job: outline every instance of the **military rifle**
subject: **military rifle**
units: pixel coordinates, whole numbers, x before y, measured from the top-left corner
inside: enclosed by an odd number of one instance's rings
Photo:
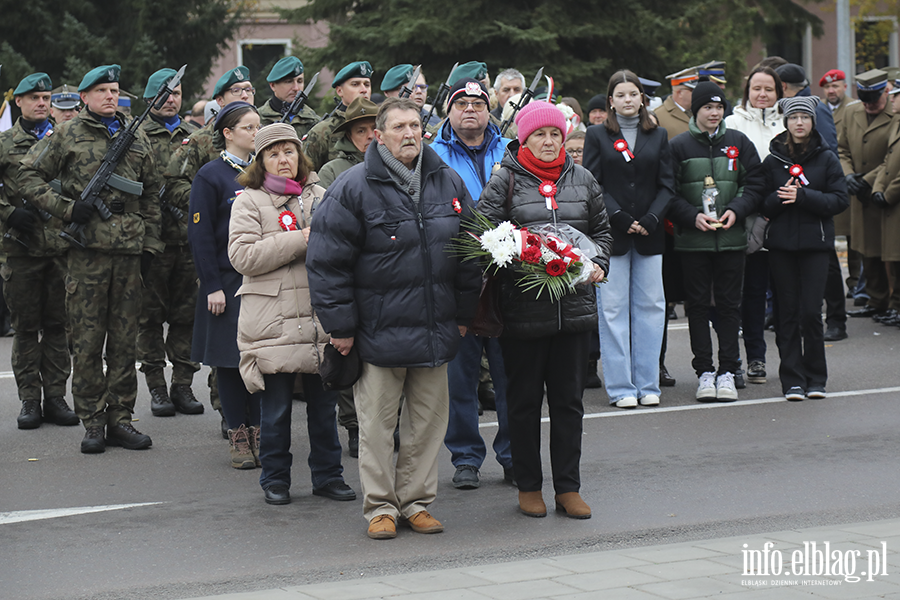
[[[399,94],[399,98],[408,98],[410,97],[415,86],[421,71],[421,64],[415,68],[415,69],[411,75],[409,81],[401,87]]]
[[[457,62],[453,67],[445,83],[441,84],[434,101],[431,106],[431,108],[423,121],[423,137],[425,132],[425,129],[430,121],[436,106],[442,105],[451,88],[450,81],[460,62]]]
[[[307,85],[304,86],[304,90],[297,93],[295,98],[290,105],[286,113],[282,117],[279,122],[282,123],[290,123],[293,117],[299,114],[303,107],[308,97],[306,90],[311,89],[315,86],[319,73],[316,73]]]
[[[184,217],[184,212],[180,209],[166,200],[164,198],[166,188],[164,184],[159,193],[160,207],[172,218],[177,222],[180,222]]]
[[[507,119],[502,122],[500,130],[501,132],[501,136],[505,134],[518,112],[533,98],[537,85],[543,74],[543,67],[541,67],[535,76],[530,87],[523,92],[519,100],[513,108],[513,112]]]
[[[139,118],[132,120],[112,141],[100,166],[81,194],[81,201],[87,202],[96,209],[104,221],[109,220],[113,214],[100,195],[110,187],[130,186],[132,191],[140,195],[138,188],[142,190],[142,186],[115,175],[115,170],[137,137],[138,129],[152,109],[160,110],[174,90],[179,85],[187,65],[184,65],[171,79],[166,82]],[[70,223],[59,235],[80,248],[85,248],[81,238],[85,224]]]

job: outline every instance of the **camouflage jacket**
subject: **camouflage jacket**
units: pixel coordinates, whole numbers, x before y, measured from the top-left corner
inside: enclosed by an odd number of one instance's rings
[[[162,171],[167,167],[176,150],[182,146],[183,141],[187,140],[192,133],[192,129],[182,121],[170,134],[166,127],[149,116],[141,126],[140,130],[144,132],[148,137],[156,168],[162,180]],[[160,206],[160,218],[161,240],[165,245],[182,246],[187,245],[187,221],[188,205],[178,206],[172,204],[173,207],[182,211],[182,218],[177,220],[171,211]]]
[[[304,105],[299,115],[293,117],[290,124],[293,126],[297,133],[298,137],[303,138],[319,121],[319,117],[315,111],[308,106]],[[271,100],[269,100],[258,109],[260,120],[260,125],[264,126],[281,121],[283,114],[271,107]]]
[[[364,161],[365,154],[359,151],[353,143],[346,136],[342,136],[335,146],[338,153],[338,157],[328,162],[318,171],[319,183],[323,188],[328,188],[340,174],[354,166]]]
[[[58,126],[48,142],[35,145],[22,160],[19,181],[24,197],[57,218],[66,219],[70,217],[73,201],[79,198],[100,165],[112,139],[106,127],[85,110],[73,119]],[[160,213],[158,197],[160,181],[146,135],[139,131],[134,142],[117,167],[116,174],[123,178],[143,183],[140,197],[109,187],[101,197],[108,207],[121,208],[121,212],[114,212],[109,220],[103,221],[99,214],[94,214],[83,229],[83,241],[86,248],[114,254],[140,254],[145,250],[158,254],[164,250],[159,231]],[[47,182],[59,178],[62,194],[53,191]],[[124,130],[124,115],[116,114],[122,125],[117,134]]]
[[[174,152],[163,172],[165,187],[164,200],[185,212],[189,211],[191,184],[196,174],[205,164],[218,157],[220,153],[213,145],[215,119],[211,119],[205,126],[193,132]]]
[[[303,146],[303,151],[311,161],[316,172],[329,161],[338,157],[340,152],[335,149],[336,142],[344,138],[342,131],[335,135],[333,130],[345,121],[346,106],[334,110],[333,114],[313,127],[306,136]]]
[[[0,179],[3,189],[0,195],[0,232],[2,253],[7,256],[31,256],[38,257],[63,255],[68,249],[68,244],[58,234],[63,224],[60,219],[52,217],[45,219],[49,215],[44,211],[39,211],[37,206],[30,204],[27,209],[33,211],[39,224],[29,236],[8,228],[7,219],[15,209],[23,207],[23,196],[18,181],[21,161],[32,146],[40,143],[37,137],[23,129],[21,119],[12,128],[0,134]],[[48,141],[52,134],[50,129],[43,139]],[[20,239],[22,244],[15,240]]]

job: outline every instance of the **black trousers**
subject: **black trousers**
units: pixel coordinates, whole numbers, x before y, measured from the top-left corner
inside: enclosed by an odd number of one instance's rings
[[[869,298],[867,305],[878,310],[883,311],[889,309],[890,293],[890,285],[887,272],[884,263],[880,257],[863,257],[864,272],[866,279],[865,291]]]
[[[572,334],[561,334],[535,339],[516,339],[501,337],[500,341],[508,382],[507,396],[509,425],[514,473],[520,492],[541,491],[543,481],[541,455],[541,413],[545,385],[550,419],[550,455],[554,489],[557,494],[579,491],[583,409],[582,397],[589,353],[590,332]]]
[[[814,390],[824,390],[827,380],[827,371],[821,310],[829,268],[829,251],[797,252],[770,250],[770,266],[775,294],[777,299],[779,327],[777,341],[781,361],[779,372],[783,393],[792,387],[799,387],[805,391]]]
[[[845,330],[847,318],[846,309],[846,301],[843,278],[840,263],[835,249],[828,253],[829,262],[824,297],[826,308],[826,323],[827,327],[835,327],[841,330]]]
[[[680,252],[680,258],[684,276],[684,293],[689,326],[691,347],[693,355],[692,366],[698,376],[706,372],[734,373],[738,370],[740,362],[739,333],[741,318],[742,285],[746,254],[742,251],[724,251],[720,252]],[[712,297],[714,298],[717,318],[716,327],[719,348],[718,353],[719,367],[717,372],[713,364],[711,336],[709,330],[709,311]]]

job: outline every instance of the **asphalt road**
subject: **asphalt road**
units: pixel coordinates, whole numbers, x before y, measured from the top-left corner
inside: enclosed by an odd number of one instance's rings
[[[447,527],[442,535],[422,536],[403,529],[395,541],[377,542],[367,539],[360,501],[340,503],[312,496],[304,456],[308,448],[302,404],[295,404],[293,504],[277,507],[265,505],[256,472],[230,469],[226,444],[219,434],[217,413],[161,419],[149,415],[149,396],[141,379],[135,426],[153,437],[153,448],[144,452],[112,448],[102,455],[84,456],[78,450],[83,429],[45,425],[34,431],[18,431],[14,425],[19,406],[11,373],[0,374],[0,597],[19,599],[156,599],[179,598],[538,557],[895,517],[900,515],[900,433],[900,330],[859,319],[849,320],[850,339],[828,346],[829,399],[789,404],[781,399],[774,334],[767,332],[769,381],[741,391],[738,404],[701,406],[693,398],[697,382],[691,370],[686,322],[679,306],[680,319],[671,324],[668,365],[679,384],[664,390],[660,408],[625,411],[609,407],[603,390],[587,390],[582,467],[583,495],[593,509],[593,519],[577,522],[552,513],[542,520],[518,514],[515,490],[502,482],[502,470],[490,456],[482,470],[483,487],[472,491],[455,490],[450,484],[453,469],[446,450],[441,457],[439,495],[431,510]],[[99,507],[98,512],[43,518],[29,511]],[[360,492],[356,461],[345,454],[345,480]],[[9,365],[11,338],[0,339],[0,365]],[[205,370],[195,380],[195,392],[206,405]],[[492,440],[494,412],[483,416],[483,435]],[[111,511],[101,507],[154,503]],[[553,499],[548,478],[544,491],[545,500]]]

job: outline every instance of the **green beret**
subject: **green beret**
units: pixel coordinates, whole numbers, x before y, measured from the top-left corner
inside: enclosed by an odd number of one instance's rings
[[[94,85],[117,82],[119,81],[121,67],[116,64],[111,65],[106,65],[97,67],[89,71],[82,80],[78,88],[78,92],[86,91]]]
[[[45,73],[34,73],[24,78],[19,84],[14,91],[14,96],[22,95],[33,91],[44,92],[50,92],[53,86],[50,77]]]
[[[357,61],[347,65],[338,72],[332,82],[332,88],[336,88],[347,80],[353,78],[371,78],[374,71],[369,62],[365,61]]]
[[[389,69],[383,78],[380,90],[384,92],[395,90],[408,83],[414,69],[413,65],[409,64],[400,64]]]
[[[458,66],[457,69],[452,73],[450,85],[454,84],[461,79],[466,78],[471,78],[481,81],[487,76],[488,72],[486,63],[474,61],[471,61]]]
[[[266,78],[267,82],[272,83],[279,81],[286,78],[294,78],[300,76],[305,71],[302,63],[296,56],[288,56],[278,61],[271,70]]]
[[[225,73],[217,82],[215,87],[213,96],[214,98],[223,94],[224,91],[236,83],[247,81],[248,83],[250,80],[250,73],[248,68],[242,65]]]
[[[162,88],[164,84],[176,75],[176,70],[165,68],[159,70],[150,76],[143,93],[143,98],[148,99],[154,98]]]

